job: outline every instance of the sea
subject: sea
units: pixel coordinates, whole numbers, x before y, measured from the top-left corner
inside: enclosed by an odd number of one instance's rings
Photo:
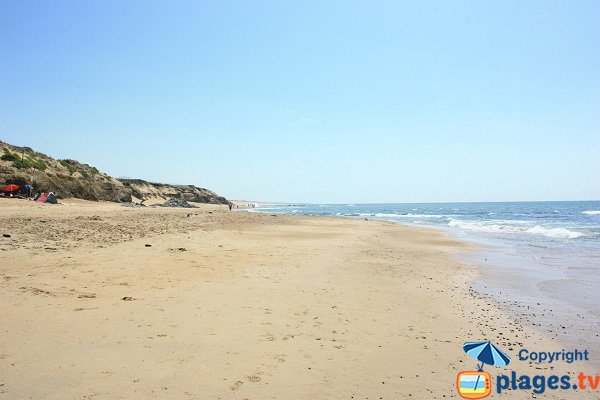
[[[440,230],[459,240],[475,244],[478,250],[465,252],[459,256],[462,260],[481,266],[482,275],[472,283],[473,289],[483,295],[491,297],[505,306],[519,321],[540,327],[569,344],[597,349],[600,361],[600,338],[597,333],[600,327],[600,201],[561,201],[557,202],[499,202],[431,203],[351,204],[262,204],[246,211],[279,214],[318,215],[385,221]]]

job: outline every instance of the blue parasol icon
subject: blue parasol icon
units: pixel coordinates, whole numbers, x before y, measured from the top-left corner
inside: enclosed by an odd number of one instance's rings
[[[478,370],[483,370],[483,364],[487,364],[495,366],[507,366],[510,362],[510,358],[499,349],[495,345],[489,341],[484,342],[466,342],[463,346],[465,352],[470,356],[476,359],[482,363]]]
[[[499,349],[495,345],[489,341],[484,342],[466,342],[463,346],[464,351],[470,356],[481,362],[481,366],[478,366],[478,371],[483,371],[483,365],[487,364],[495,366],[507,366],[510,362],[510,358]],[[475,385],[476,388],[480,377],[478,375]]]

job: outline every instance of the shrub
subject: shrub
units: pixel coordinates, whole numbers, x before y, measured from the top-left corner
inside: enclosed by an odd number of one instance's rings
[[[12,153],[6,148],[3,149],[4,153],[0,158],[1,159],[7,161],[11,161],[13,162],[17,160],[20,160],[20,158],[16,153]]]
[[[16,153],[11,153],[7,148],[3,148],[4,154],[0,158],[7,161],[12,161],[13,167],[20,169],[25,169],[29,168],[36,169],[42,171],[46,170],[47,166],[43,160],[33,158],[28,156],[24,157]]]
[[[11,184],[16,184],[20,186],[23,186],[27,184],[28,182],[23,177],[14,175],[12,176],[7,176],[4,181],[5,186],[6,185]]]
[[[47,165],[46,164],[43,160],[39,159],[36,160],[36,159],[29,158],[30,163],[32,168],[36,169],[40,171],[44,171],[47,169]]]
[[[59,163],[68,169],[69,173],[72,175],[77,171],[77,167],[69,160],[65,160],[59,160]]]

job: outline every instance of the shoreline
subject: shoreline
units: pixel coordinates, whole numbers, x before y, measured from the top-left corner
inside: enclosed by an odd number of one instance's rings
[[[557,269],[539,264],[523,255],[508,254],[508,249],[495,242],[479,238],[467,237],[464,232],[454,233],[443,227],[431,226],[431,228],[445,234],[454,239],[475,246],[471,251],[464,251],[457,255],[458,260],[476,265],[481,271],[480,276],[472,281],[471,287],[481,295],[494,300],[503,311],[515,320],[559,341],[566,348],[581,348],[589,350],[593,354],[600,354],[600,335],[594,332],[600,321],[596,306],[587,295],[597,288],[592,281],[587,284],[568,274],[570,267]],[[600,358],[591,362],[596,368],[600,366]]]
[[[457,252],[456,257],[457,261],[477,266],[480,275],[473,278],[470,287],[483,297],[495,302],[499,308],[511,318],[549,337],[556,339],[566,348],[586,348],[593,354],[600,354],[600,335],[594,332],[600,321],[595,305],[587,294],[581,291],[583,282],[577,282],[563,271],[550,268],[540,269],[540,265],[535,265],[523,255],[509,257],[503,253],[499,243],[493,243],[483,238],[468,237],[465,232],[453,232],[445,226],[426,225],[401,221],[393,221],[382,218],[369,218],[345,215],[330,216],[355,220],[383,221],[411,228],[431,230],[468,246],[468,249]],[[592,282],[585,289],[590,293],[596,289]],[[600,358],[590,362],[596,367],[600,367]],[[319,214],[302,214],[314,217],[327,217]],[[581,297],[579,304],[575,299]],[[266,213],[269,211],[256,211]]]
[[[430,398],[457,397],[454,386],[457,371],[474,369],[476,362],[463,353],[462,343],[473,340],[492,340],[512,357],[520,345],[538,351],[561,351],[554,339],[514,321],[492,302],[469,290],[469,282],[479,274],[478,267],[452,258],[467,245],[426,228],[413,228],[389,222],[252,213],[230,213],[223,207],[208,206],[195,209],[134,209],[106,203],[72,202],[73,206],[54,206],[0,201],[0,221],[12,236],[0,244],[0,254],[16,261],[1,265],[1,314],[5,332],[0,349],[0,398],[80,398],[84,396],[152,398],[327,399],[348,398]],[[551,371],[575,372],[572,365],[531,364],[515,361],[507,368],[488,368],[492,375],[513,370],[531,375]],[[524,392],[504,392],[508,397],[523,398]],[[588,363],[577,366],[585,372]]]

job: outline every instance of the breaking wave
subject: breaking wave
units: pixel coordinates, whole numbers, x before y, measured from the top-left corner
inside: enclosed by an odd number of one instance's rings
[[[581,232],[573,231],[563,228],[557,228],[545,227],[537,225],[532,227],[528,227],[485,222],[469,221],[465,221],[454,219],[450,219],[448,226],[471,231],[494,233],[523,233],[537,235],[541,235],[552,238],[567,239],[575,239],[585,235]]]
[[[445,215],[431,214],[418,214],[408,213],[404,214],[388,213],[361,213],[357,215],[364,216],[369,216],[381,218],[446,218],[449,217]]]
[[[583,211],[582,214],[589,215],[600,215],[600,210],[592,210],[588,211]]]

